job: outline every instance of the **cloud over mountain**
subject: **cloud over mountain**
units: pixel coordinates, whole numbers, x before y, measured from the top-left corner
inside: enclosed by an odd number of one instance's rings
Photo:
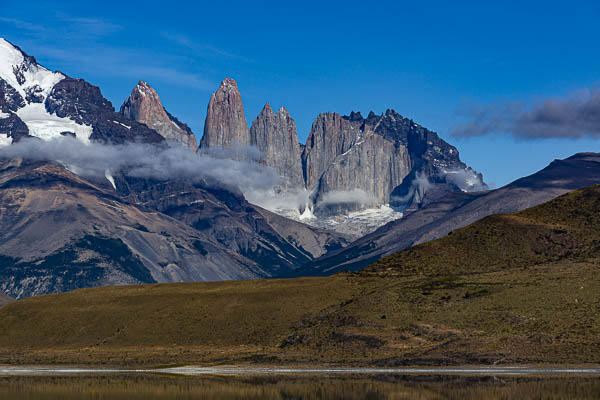
[[[130,176],[159,179],[181,179],[193,182],[208,179],[227,186],[236,187],[243,191],[265,189],[272,187],[279,182],[279,177],[273,169],[251,161],[237,161],[191,152],[187,147],[173,143],[160,146],[146,144],[130,143],[119,145],[110,145],[97,143],[85,144],[75,138],[66,137],[44,141],[33,138],[24,139],[12,145],[0,148],[0,157],[20,157],[36,160],[57,161],[82,177],[104,177],[107,170],[114,172],[125,170]]]

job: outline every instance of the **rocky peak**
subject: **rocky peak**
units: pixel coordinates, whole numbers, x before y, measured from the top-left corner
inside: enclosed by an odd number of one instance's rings
[[[343,118],[354,122],[355,121],[361,121],[364,119],[361,114],[360,112],[356,112],[352,111],[349,116],[344,116]]]
[[[140,80],[133,89],[128,99],[126,99],[120,109],[120,113],[127,118],[144,124],[157,132],[168,141],[176,141],[184,144],[194,150],[198,147],[195,136],[186,124],[182,123],[166,111],[156,91],[146,82]]]
[[[219,89],[225,92],[236,92],[239,94],[237,83],[234,79],[227,77],[222,81],[220,88]]]
[[[267,102],[264,106],[259,115],[264,115],[268,116],[270,115],[274,115],[274,112],[269,102]]]
[[[236,145],[247,146],[250,142],[250,136],[247,122],[245,117],[242,99],[236,81],[230,78],[226,78],[221,84],[217,91],[211,95],[208,107],[204,130],[204,134],[200,142],[200,148],[219,147],[235,147]]]
[[[304,187],[300,146],[298,140],[295,122],[286,109],[282,107],[274,114],[270,104],[266,103],[262,110],[253,122],[250,131],[250,144],[258,149],[261,153],[261,161],[262,163],[275,169],[285,179],[284,186]]]
[[[290,115],[288,111],[285,107],[281,106],[276,114],[280,116],[280,118],[290,118]]]

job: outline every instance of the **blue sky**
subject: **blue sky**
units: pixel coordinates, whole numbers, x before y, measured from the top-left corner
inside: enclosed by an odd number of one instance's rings
[[[199,2],[111,1],[95,2],[67,1],[53,2],[0,0],[0,34],[37,58],[44,65],[98,85],[117,109],[139,79],[147,81],[158,91],[166,108],[201,136],[209,95],[226,75],[238,80],[249,124],[268,100],[274,108],[284,105],[296,120],[301,142],[305,140],[315,117],[321,112],[336,111],[346,115],[350,110],[381,113],[389,107],[433,130],[458,147],[464,161],[482,173],[488,183],[499,186],[540,169],[556,158],[563,158],[579,151],[600,151],[598,139],[584,134],[582,138],[529,139],[500,133],[473,137],[453,137],[451,133],[461,121],[460,110],[507,103],[536,104],[548,98],[563,98],[599,87],[600,65],[597,24],[600,19],[600,2],[573,1],[569,2],[534,1],[472,2],[351,2],[258,2]]]

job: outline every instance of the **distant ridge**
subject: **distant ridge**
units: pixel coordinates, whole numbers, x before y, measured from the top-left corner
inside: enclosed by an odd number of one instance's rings
[[[346,248],[331,252],[307,266],[300,274],[313,275],[327,275],[342,270],[357,270],[370,264],[385,256],[410,247],[414,245],[445,236],[450,232],[492,214],[513,212],[537,205],[573,190],[600,183],[600,153],[578,153],[563,160],[555,160],[545,168],[531,175],[517,180],[501,188],[487,192],[473,193],[452,193],[399,220],[394,221],[357,240]]]

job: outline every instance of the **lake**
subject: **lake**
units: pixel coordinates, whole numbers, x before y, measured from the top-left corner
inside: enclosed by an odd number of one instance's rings
[[[600,399],[600,378],[596,375],[581,376],[563,375],[542,376],[488,375],[469,376],[461,375],[346,374],[295,374],[214,375],[189,376],[172,374],[128,373],[79,374],[7,375],[0,376],[0,400],[73,400],[77,399],[114,400],[158,399],[163,400],[212,399],[364,399],[442,399],[446,400],[493,399]]]

